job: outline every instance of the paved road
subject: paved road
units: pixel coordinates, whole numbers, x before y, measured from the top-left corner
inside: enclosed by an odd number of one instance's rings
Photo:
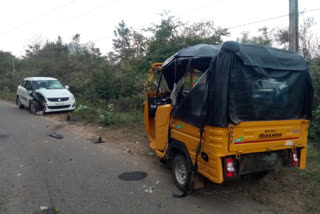
[[[182,199],[172,199],[172,193],[179,193],[172,181],[169,171],[161,166],[132,155],[125,155],[114,148],[103,145],[92,144],[85,139],[69,132],[65,127],[57,130],[64,135],[64,139],[58,140],[48,137],[47,134],[55,127],[54,123],[42,117],[32,115],[25,110],[19,110],[13,105],[0,101],[0,214],[28,214],[39,213],[39,207],[43,206],[59,208],[61,213],[75,214],[124,213],[243,213],[263,213],[264,207],[251,201],[232,194],[222,195],[212,192],[208,194],[196,194]],[[148,173],[148,177],[139,181],[123,181],[118,179],[118,174],[134,170],[144,171]],[[154,187],[154,192],[144,192],[150,187]]]

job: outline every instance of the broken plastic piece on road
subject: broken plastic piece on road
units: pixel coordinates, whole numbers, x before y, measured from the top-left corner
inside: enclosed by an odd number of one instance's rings
[[[41,213],[49,214],[58,213],[61,211],[58,209],[53,208],[49,208],[46,206],[40,206]]]
[[[146,188],[144,188],[144,192],[148,193],[152,193],[156,190],[155,186],[150,186]],[[144,186],[145,186],[145,185],[144,184]]]
[[[130,149],[126,149],[125,148],[124,153],[130,153],[132,151]]]
[[[40,206],[40,210],[43,211],[44,210],[48,210],[48,207],[44,206]]]
[[[64,138],[62,134],[57,134],[59,133],[51,132],[53,133],[49,133],[48,136],[58,139],[63,139]]]
[[[74,123],[79,122],[79,119],[75,118],[72,118],[68,112],[67,117],[67,121],[70,123]]]
[[[99,136],[97,140],[92,140],[92,142],[96,144],[103,143],[105,142],[103,141],[101,136]]]
[[[154,155],[156,153],[152,152],[147,152],[148,155]]]
[[[41,116],[45,115],[44,114],[44,112],[42,111],[38,111],[37,110],[36,115]]]
[[[146,176],[147,178],[147,173],[145,172],[139,171],[135,171],[133,172],[125,172],[119,175],[118,177],[120,180],[131,181],[141,180],[145,178]]]
[[[19,176],[23,175],[19,173],[18,176]]]

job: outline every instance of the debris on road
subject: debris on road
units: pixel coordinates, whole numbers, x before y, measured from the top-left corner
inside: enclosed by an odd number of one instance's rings
[[[44,114],[44,112],[42,111],[37,111],[35,114],[39,116],[43,116]]]
[[[155,153],[153,152],[147,152],[148,155],[155,155]]]
[[[19,176],[23,175],[19,173],[18,176]]]
[[[151,193],[155,192],[156,189],[155,186],[150,186],[146,187],[146,185],[142,186],[147,188],[142,188],[145,190],[143,191],[147,193]]]
[[[43,211],[44,210],[48,210],[48,207],[44,206],[40,206],[40,210]]]
[[[100,135],[96,141],[96,139],[92,140],[90,141],[95,144],[104,143],[104,141],[103,141],[101,136]]]
[[[67,116],[67,120],[66,118],[67,122],[72,123],[80,122],[78,121],[80,120],[76,118],[72,118],[68,112]]]
[[[132,151],[130,149],[126,149],[125,148],[124,153],[130,153]]]
[[[119,175],[118,177],[120,180],[131,181],[141,180],[145,178],[146,176],[147,178],[147,173],[145,172],[139,171],[135,171],[133,172],[125,172]]]
[[[65,137],[61,134],[57,134],[59,133],[51,132],[53,133],[49,133],[48,136],[58,139],[62,139]]]
[[[60,210],[55,208],[49,208],[45,206],[40,206],[40,208],[41,214],[55,214],[60,212]],[[38,214],[38,212],[33,213],[36,214]]]

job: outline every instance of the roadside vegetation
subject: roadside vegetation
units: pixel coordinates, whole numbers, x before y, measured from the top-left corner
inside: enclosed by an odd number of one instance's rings
[[[48,76],[57,78],[64,84],[70,86],[70,91],[76,95],[77,107],[73,116],[91,123],[95,123],[104,126],[143,126],[143,116],[144,86],[150,66],[156,62],[162,62],[176,52],[185,47],[201,43],[214,44],[219,44],[228,39],[229,33],[227,29],[216,25],[211,21],[206,21],[195,23],[185,23],[165,13],[160,24],[150,26],[144,29],[133,29],[127,26],[123,20],[114,30],[113,51],[103,55],[93,42],[82,43],[80,34],[75,34],[71,42],[67,43],[60,36],[54,41],[36,41],[28,45],[24,56],[17,57],[8,52],[0,51],[0,99],[15,101],[15,92],[17,87],[26,76]],[[256,199],[267,203],[271,202],[277,205],[282,202],[274,200],[278,190],[284,190],[278,195],[288,196],[287,206],[291,203],[299,204],[304,203],[299,207],[310,211],[318,210],[317,206],[320,202],[317,195],[320,190],[320,73],[320,39],[313,35],[314,21],[309,18],[304,18],[300,27],[300,52],[309,60],[314,89],[314,97],[313,108],[314,115],[309,134],[310,140],[307,158],[307,170],[303,171],[292,169],[273,173],[261,181],[260,196],[255,195]],[[288,29],[269,29],[264,27],[259,29],[258,35],[251,36],[249,32],[243,32],[237,42],[253,44],[259,44],[288,49]],[[270,197],[263,195],[268,192]]]

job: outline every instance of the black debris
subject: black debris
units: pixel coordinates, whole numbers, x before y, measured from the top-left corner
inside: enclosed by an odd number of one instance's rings
[[[131,181],[141,180],[145,178],[146,176],[147,178],[147,174],[148,173],[139,171],[135,171],[133,172],[125,172],[119,175],[118,177],[120,180]]]
[[[92,140],[92,142],[96,144],[103,143],[105,142],[103,141],[101,136],[99,136],[97,140]]]
[[[62,139],[65,137],[61,134],[57,134],[59,133],[51,132],[53,133],[49,133],[48,136],[58,139]]]
[[[74,118],[71,117],[69,113],[67,115],[67,121],[70,123],[75,123],[79,121],[78,119]]]
[[[54,214],[59,213],[59,210],[58,209],[50,208],[49,209],[43,210],[42,209],[41,214]]]

